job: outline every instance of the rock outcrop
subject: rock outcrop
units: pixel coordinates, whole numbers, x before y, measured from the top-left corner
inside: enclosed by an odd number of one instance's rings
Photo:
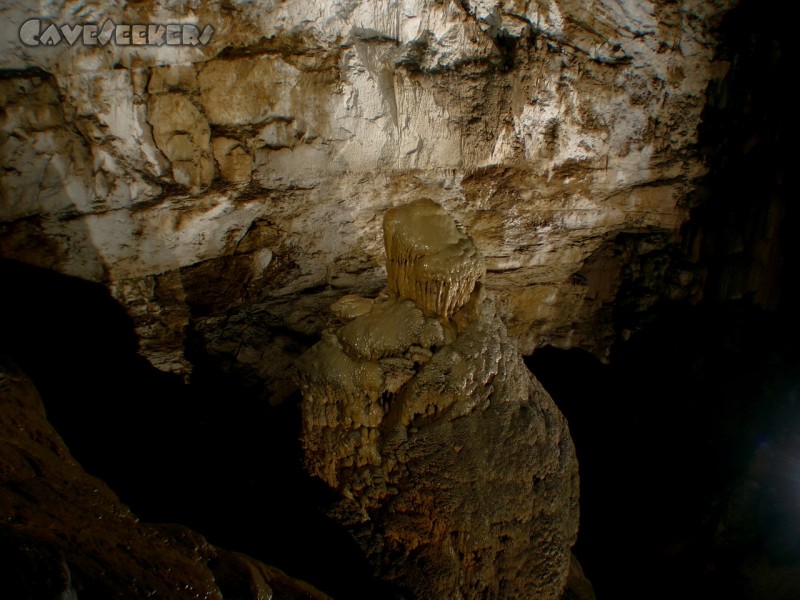
[[[298,369],[303,398],[303,439],[309,468],[343,497],[333,512],[351,531],[382,578],[392,581],[413,598],[443,599],[466,598],[560,598],[566,584],[578,522],[578,472],[574,450],[566,422],[546,392],[530,374],[477,277],[482,268],[479,252],[440,207],[427,200],[389,210],[384,221],[388,261],[396,261],[406,286],[394,284],[372,304],[348,298],[341,304],[362,306],[353,319],[329,334],[300,358]],[[451,273],[463,287],[469,281],[468,299],[463,305],[443,298],[460,298],[419,286],[418,276],[427,282],[430,271],[419,265],[434,265],[436,273]],[[431,231],[437,233],[435,243],[421,243]]]
[[[503,2],[410,0],[361,3],[299,0],[289,3],[210,2],[42,3],[21,1],[0,6],[0,99],[4,110],[0,130],[1,255],[105,283],[135,319],[143,354],[162,370],[189,373],[183,350],[189,333],[220,362],[269,390],[274,399],[287,394],[286,368],[327,324],[328,306],[343,293],[374,296],[385,281],[379,223],[373,215],[410,199],[427,196],[445,206],[471,233],[486,255],[486,284],[523,354],[544,343],[587,348],[603,356],[614,332],[605,313],[624,278],[614,257],[618,235],[635,236],[631,249],[645,256],[667,248],[688,213],[687,197],[706,168],[695,144],[708,82],[724,73],[725,63],[714,63],[714,26],[736,0],[631,0]],[[32,17],[46,23],[182,23],[215,30],[208,44],[189,46],[83,45],[25,46],[18,36],[19,26]],[[691,296],[693,273],[667,268],[675,283],[666,293]]]
[[[245,555],[213,547],[200,534],[178,525],[157,525],[140,522],[104,483],[86,473],[76,462],[46,419],[38,393],[30,380],[13,365],[0,358],[0,514],[4,515],[0,531],[0,556],[4,565],[3,597],[18,599],[73,598],[92,600],[153,598],[166,600],[240,598],[258,600],[328,599],[326,595],[309,585]]]

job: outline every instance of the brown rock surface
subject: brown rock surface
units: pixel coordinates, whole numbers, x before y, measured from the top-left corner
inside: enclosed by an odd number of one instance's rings
[[[50,598],[110,599],[161,598],[166,600],[239,598],[266,599],[328,598],[311,586],[244,555],[222,550],[209,544],[202,536],[180,525],[157,525],[141,523],[104,483],[84,472],[47,421],[36,388],[16,367],[4,361],[0,365],[0,512],[4,519],[0,529],[0,554],[4,567],[4,597],[36,600]]]
[[[410,204],[390,209],[384,219],[384,237],[386,249],[388,288],[394,294],[411,299],[428,314],[449,317],[467,303],[477,281],[483,279],[486,271],[484,259],[470,238],[461,232],[453,221],[446,214],[440,205],[428,199],[421,199]]]
[[[186,96],[179,94],[164,94],[152,96],[148,119],[153,128],[153,135],[157,146],[171,162],[174,181],[179,184],[194,191],[200,191],[209,185],[214,177],[214,164],[210,157],[210,128],[205,118]]]
[[[530,374],[481,286],[473,281],[472,299],[450,319],[427,317],[409,300],[387,296],[377,299],[368,313],[358,316],[309,350],[299,361],[299,380],[303,395],[303,438],[309,469],[342,495],[335,515],[350,529],[380,576],[397,584],[414,598],[519,598],[558,599],[564,591],[570,567],[570,550],[578,531],[578,465],[567,424],[547,393]],[[388,211],[387,222],[396,216],[396,211]],[[420,207],[430,217],[427,204]],[[450,261],[465,260],[461,254]]]

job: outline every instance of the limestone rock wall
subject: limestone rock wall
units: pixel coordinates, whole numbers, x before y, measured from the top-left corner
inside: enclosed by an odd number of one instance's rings
[[[620,277],[592,276],[619,268],[604,259],[619,234],[646,234],[663,248],[688,215],[684,200],[705,168],[694,148],[707,84],[725,66],[714,63],[714,25],[735,0],[463,1],[420,0],[365,2],[138,2],[120,6],[102,2],[41,3],[18,0],[0,6],[0,97],[3,110],[0,122],[0,255],[106,283],[135,319],[144,354],[161,369],[188,373],[183,347],[191,335],[224,365],[268,386],[278,398],[287,392],[286,367],[325,326],[330,304],[347,293],[375,294],[385,277],[379,218],[386,208],[424,196],[439,202],[468,229],[487,258],[486,286],[497,293],[499,311],[525,354],[541,343],[586,347],[602,355],[609,332],[601,311],[615,296]],[[210,44],[194,46],[23,46],[17,30],[30,17],[58,23],[192,23],[215,28]],[[678,285],[691,287],[691,274]]]

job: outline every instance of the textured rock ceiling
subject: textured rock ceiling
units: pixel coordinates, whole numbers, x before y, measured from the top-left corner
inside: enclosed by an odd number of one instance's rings
[[[601,309],[615,297],[620,277],[608,247],[619,234],[655,234],[656,246],[668,244],[688,214],[686,200],[705,167],[695,148],[708,82],[724,72],[725,64],[714,62],[713,28],[734,0],[661,2],[642,0],[459,2],[424,0],[356,2],[137,2],[121,8],[103,2],[3,3],[0,153],[3,157],[0,254],[106,284],[133,317],[145,356],[160,368],[186,374],[185,337],[194,331],[207,351],[268,385],[279,397],[287,392],[284,369],[325,325],[329,306],[345,293],[375,294],[386,280],[380,221],[385,209],[424,196],[441,203],[469,231],[486,256],[488,289],[497,293],[499,310],[525,354],[541,343],[584,347],[603,355],[609,340]],[[24,47],[16,36],[19,25],[33,17],[60,23],[86,22],[211,24],[215,31],[207,47],[84,46]],[[691,288],[691,274],[679,274],[678,287]]]

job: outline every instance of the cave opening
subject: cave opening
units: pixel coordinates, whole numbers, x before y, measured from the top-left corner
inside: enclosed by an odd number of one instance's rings
[[[648,327],[615,347],[609,365],[583,351],[541,347],[528,360],[528,364],[567,417],[577,450],[581,475],[581,526],[575,551],[599,598],[627,597],[633,590],[645,590],[648,598],[676,598],[693,588],[700,595],[740,598],[788,598],[797,592],[786,569],[797,569],[800,485],[797,427],[800,423],[800,357],[793,332],[786,330],[776,315],[738,302],[727,306],[682,306],[663,311]]]

